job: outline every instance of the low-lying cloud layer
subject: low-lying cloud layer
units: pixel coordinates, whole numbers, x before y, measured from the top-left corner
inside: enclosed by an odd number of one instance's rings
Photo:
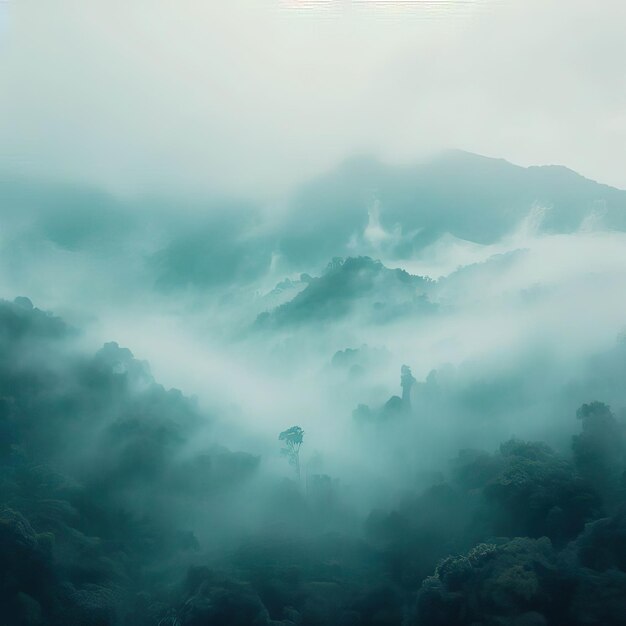
[[[584,2],[473,2],[425,17],[416,10],[393,14],[387,3],[295,11],[271,1],[218,4],[64,1],[49,6],[0,2],[0,603],[0,623],[23,626],[621,626],[626,595],[626,342],[626,195],[623,171],[622,3],[610,1],[592,13]],[[529,167],[443,147],[450,144],[512,159]],[[536,162],[566,162],[600,183],[561,166],[535,166]]]

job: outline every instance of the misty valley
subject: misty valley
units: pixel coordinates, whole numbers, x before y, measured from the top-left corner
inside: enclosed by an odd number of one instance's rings
[[[465,152],[451,151],[409,166],[390,165],[373,158],[355,157],[297,187],[278,208],[225,195],[114,195],[95,186],[16,176],[0,178],[0,625],[15,626],[621,626],[626,616],[626,193],[560,167],[523,167]]]

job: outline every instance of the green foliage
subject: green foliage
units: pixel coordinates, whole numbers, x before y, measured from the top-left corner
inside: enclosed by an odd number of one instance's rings
[[[293,482],[255,474],[260,459],[213,444],[201,446],[210,423],[192,400],[155,382],[147,364],[113,341],[91,356],[72,347],[70,329],[22,298],[14,303],[0,302],[0,422],[3,445],[0,449],[0,599],[7,624],[181,626],[219,625],[302,626],[446,625],[622,626],[626,593],[626,499],[618,481],[623,471],[622,425],[604,403],[584,404],[578,412],[582,432],[572,441],[572,459],[542,443],[511,439],[493,452],[465,450],[459,453],[448,473],[421,483],[409,476],[373,510],[354,511],[345,485],[327,474],[311,475],[307,492]],[[284,453],[297,470],[305,431],[294,425],[277,435]],[[338,367],[351,366],[358,355],[348,351],[338,358]],[[192,530],[186,524],[194,518],[203,522]],[[371,419],[373,412],[361,409],[362,420]]]
[[[294,466],[298,479],[300,478],[300,466],[299,453],[303,440],[304,432],[302,428],[298,426],[293,426],[279,434],[279,440],[285,443],[285,447],[281,448],[281,453],[287,457],[290,464]]]
[[[257,318],[257,325],[283,327],[308,323],[330,323],[343,318],[353,311],[360,311],[373,323],[385,323],[401,315],[432,313],[437,307],[428,301],[426,294],[430,286],[430,279],[411,275],[400,269],[388,269],[380,262],[368,257],[350,257],[346,259],[335,259],[330,263],[321,277],[312,279],[306,288],[288,302]]]

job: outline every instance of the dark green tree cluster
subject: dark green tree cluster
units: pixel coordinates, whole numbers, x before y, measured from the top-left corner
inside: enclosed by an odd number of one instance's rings
[[[10,626],[248,626],[544,626],[619,626],[626,615],[626,514],[624,425],[605,403],[585,403],[578,412],[580,431],[560,453],[541,442],[507,440],[493,453],[477,450],[460,451],[447,470],[425,488],[408,477],[390,504],[370,510],[366,501],[355,507],[348,486],[322,473],[310,476],[307,490],[292,480],[261,474],[257,457],[212,445],[205,448],[196,444],[208,421],[191,398],[157,384],[146,365],[116,343],[108,343],[94,355],[85,355],[74,342],[76,333],[57,318],[38,310],[27,299],[0,303],[0,618]],[[297,470],[305,431],[295,425],[278,435],[287,457]],[[402,379],[410,389],[413,377],[406,368]]]

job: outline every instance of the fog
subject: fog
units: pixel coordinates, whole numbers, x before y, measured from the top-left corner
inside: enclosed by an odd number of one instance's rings
[[[370,2],[90,3],[65,1],[37,6],[29,1],[0,3],[0,622],[10,625],[177,626],[450,626],[619,626],[626,609],[626,322],[626,181],[621,166],[624,157],[623,4],[611,1],[594,11],[584,2]]]
[[[561,163],[611,185],[626,186],[622,167],[625,139],[622,27],[625,8],[620,0],[608,0],[597,10],[584,0],[531,1],[485,0],[458,4],[413,2],[414,9],[400,10],[380,3],[330,2],[336,8],[329,12],[314,7],[291,10],[278,0],[235,0],[227,3],[116,1],[86,3],[70,0],[43,5],[28,0],[2,3],[2,54],[0,58],[0,118],[1,160],[4,167],[41,176],[85,180],[128,194],[161,188],[178,195],[198,190],[229,190],[279,201],[284,191],[357,152],[371,152],[400,163],[442,148],[460,148],[525,164]]]
[[[584,549],[584,523],[604,524],[621,506],[619,475],[623,462],[624,287],[626,276],[625,192],[601,185],[563,168],[526,168],[466,153],[448,152],[408,167],[356,159],[313,179],[288,195],[281,213],[235,198],[206,198],[206,214],[197,201],[113,195],[93,187],[7,178],[2,238],[3,440],[5,463],[11,479],[4,488],[5,551],[21,555],[14,542],[30,542],[36,583],[20,577],[4,593],[14,623],[88,623],[92,623],[295,624],[369,623],[371,610],[381,623],[468,623],[450,599],[443,564],[471,559],[463,576],[490,576],[483,563],[461,555],[479,543],[495,564],[527,540],[518,564],[542,591],[552,583],[524,559],[553,559],[556,574],[581,585],[591,584]],[[544,619],[535,623],[577,623],[583,591],[571,591],[568,607],[557,597],[538,595],[520,602],[516,573],[510,597],[467,615],[489,619]],[[304,430],[295,455],[278,440],[293,425]],[[439,593],[442,615],[435,617],[426,598]],[[564,565],[566,550],[581,551],[576,565]],[[525,487],[507,495],[508,485],[522,476]],[[537,512],[521,519],[517,506]],[[450,197],[449,177],[459,186]]]

